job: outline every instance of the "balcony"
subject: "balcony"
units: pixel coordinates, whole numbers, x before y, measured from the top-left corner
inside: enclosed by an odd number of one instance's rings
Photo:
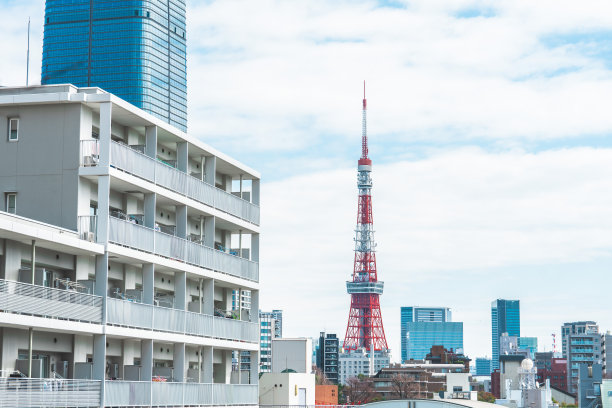
[[[260,218],[260,209],[257,205],[215,187],[173,167],[169,164],[153,159],[126,145],[115,142],[111,142],[111,166],[130,174],[166,188],[179,194],[259,226]],[[87,167],[99,165],[97,141],[82,141],[81,165]]]
[[[100,381],[84,380],[12,378],[0,378],[0,407],[95,407],[100,407]]]
[[[143,251],[193,265],[213,270],[253,281],[258,281],[258,263],[233,255],[222,252],[200,244],[133,223],[109,216],[109,241],[116,244]]]
[[[42,317],[101,324],[102,320],[102,300],[100,296],[91,295],[69,290],[57,289],[0,279],[0,310],[4,312]]]
[[[583,340],[572,340],[571,343],[571,345],[593,345],[594,343],[593,341]]]
[[[107,298],[107,323],[122,326],[149,330],[153,330],[190,335],[223,339],[254,343],[259,343],[259,326],[255,323],[223,318],[197,313],[116,299]]]
[[[258,405],[258,385],[221,384],[157,382],[105,381],[106,406],[168,406],[235,405]]]

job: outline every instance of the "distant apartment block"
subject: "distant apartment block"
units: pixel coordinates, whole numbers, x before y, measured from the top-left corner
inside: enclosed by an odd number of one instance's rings
[[[338,378],[339,340],[335,334],[321,332],[320,334],[318,346],[316,352],[316,364],[317,366],[325,376],[330,383],[334,384],[338,384]]]
[[[598,325],[593,321],[581,321],[566,323],[561,328],[562,335],[563,357],[567,359],[567,381],[568,391],[574,394],[578,392],[578,381],[580,374],[581,366],[591,366],[594,364],[601,364],[603,352],[601,343],[602,339],[600,334]]]
[[[401,353],[402,361],[415,360],[423,360],[433,345],[441,345],[448,349],[458,350],[463,348],[463,322],[452,322],[451,313],[450,309],[445,307],[401,307],[401,326],[400,330],[401,338]]]
[[[492,339],[492,361],[491,370],[499,369],[500,343],[500,338],[504,332],[511,336],[520,337],[520,305],[519,300],[510,300],[498,299],[492,302],[491,307]]]
[[[272,368],[272,341],[273,339],[282,337],[282,310],[274,310],[270,312],[265,312],[259,311],[260,327],[260,357],[259,372],[271,372]]]
[[[128,103],[97,88],[79,88],[67,84],[0,89],[0,162],[0,322],[0,405],[81,407],[258,405],[257,366],[241,379],[232,368],[232,353],[243,352],[258,362],[260,341],[258,313],[259,299],[259,175],[254,170]],[[232,292],[242,289],[251,291],[250,310],[232,305]],[[249,245],[249,258],[241,257],[230,244],[241,235]],[[249,201],[237,196],[233,186],[239,178],[252,194]]]
[[[372,356],[364,349],[357,349],[359,350],[348,353],[342,351],[339,355],[339,384],[346,384],[347,380],[351,378],[356,377],[361,374],[368,376],[374,375],[376,373],[381,369],[389,366],[390,362],[390,357],[388,353],[382,352],[375,352]]]

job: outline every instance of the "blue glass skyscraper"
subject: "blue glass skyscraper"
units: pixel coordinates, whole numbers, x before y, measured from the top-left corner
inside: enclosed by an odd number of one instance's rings
[[[401,307],[401,358],[403,362],[412,359],[419,360],[424,359],[433,345],[442,345],[447,349],[451,349],[455,350],[463,348],[463,322],[452,322],[451,313],[449,308],[441,307]]]
[[[520,305],[519,300],[511,300],[497,299],[491,303],[492,331],[492,353],[491,370],[499,369],[500,336],[504,333],[508,333],[509,336],[513,336],[520,337]]]
[[[136,106],[184,131],[187,127],[186,46],[185,0],[46,0],[41,84],[52,84],[70,83],[79,87],[95,86],[112,93]]]

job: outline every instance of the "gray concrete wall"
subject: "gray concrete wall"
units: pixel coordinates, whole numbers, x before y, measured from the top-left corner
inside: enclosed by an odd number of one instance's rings
[[[2,209],[4,210],[4,193],[8,191],[17,191],[17,214],[26,217],[66,228],[77,230],[78,181],[81,104],[53,105],[0,107],[0,193],[2,197]],[[19,117],[19,141],[10,143],[7,136],[8,121],[12,117]]]

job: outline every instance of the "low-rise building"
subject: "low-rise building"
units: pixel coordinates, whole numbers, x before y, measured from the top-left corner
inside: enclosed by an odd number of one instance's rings
[[[298,373],[312,373],[312,339],[308,338],[279,338],[272,340],[272,372],[275,373],[290,371]]]
[[[260,406],[268,405],[277,406],[315,406],[315,375],[306,373],[293,373],[287,372],[285,373],[263,373],[259,381],[259,402]]]
[[[552,358],[547,368],[537,368],[537,380],[539,384],[544,384],[548,378],[552,387],[566,391],[567,391],[567,359],[563,358]]]

